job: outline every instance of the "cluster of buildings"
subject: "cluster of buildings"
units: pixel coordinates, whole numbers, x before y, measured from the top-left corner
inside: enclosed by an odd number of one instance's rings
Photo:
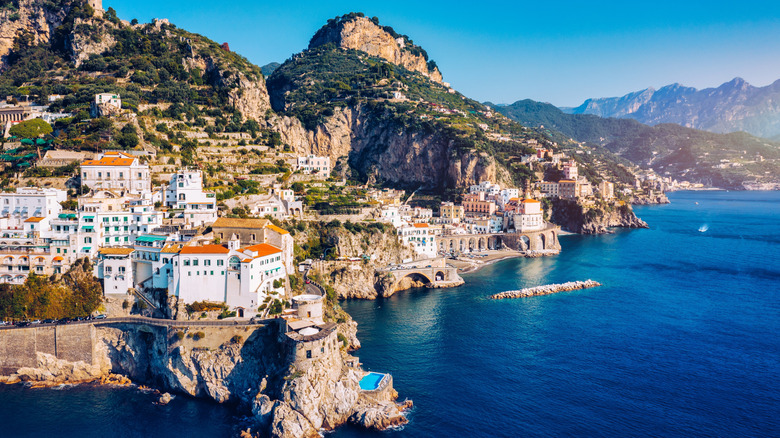
[[[578,165],[574,160],[569,160],[562,163],[563,178],[557,181],[542,181],[538,183],[538,188],[541,193],[541,196],[574,200],[589,197],[594,195],[594,186],[584,177],[579,175]],[[595,189],[603,199],[608,200],[614,198],[614,184],[605,180],[600,183]]]
[[[469,193],[465,194],[461,203],[442,202],[439,207],[438,216],[434,216],[432,209],[387,203],[382,204],[379,215],[379,220],[392,224],[396,229],[401,242],[413,248],[419,256],[430,258],[440,255],[441,251],[436,242],[437,235],[490,234],[538,231],[545,229],[547,225],[544,220],[541,202],[526,196],[521,198],[520,190],[516,188],[503,188],[497,184],[485,181],[470,187]]]
[[[203,174],[197,169],[182,169],[171,175],[168,183],[152,188],[150,168],[135,156],[123,152],[111,151],[81,162],[81,182],[90,188],[89,193],[78,197],[76,210],[64,210],[61,203],[67,200],[67,191],[53,188],[18,188],[14,193],[0,193],[0,283],[22,284],[30,272],[41,275],[65,273],[77,259],[87,257],[95,262],[95,275],[103,281],[105,293],[125,294],[132,290],[165,289],[185,304],[200,301],[224,303],[242,313],[254,314],[267,295],[282,292],[288,272],[293,272],[292,259],[293,249],[292,236],[266,219],[243,219],[219,218],[215,194],[203,190]],[[301,208],[300,201],[295,201],[292,191],[275,188],[272,197],[287,201],[279,207],[287,211],[290,206]],[[260,202],[253,207],[264,216],[266,205]]]

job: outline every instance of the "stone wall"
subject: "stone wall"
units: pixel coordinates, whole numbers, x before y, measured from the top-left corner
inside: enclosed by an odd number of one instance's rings
[[[49,354],[59,359],[75,362],[82,361],[89,364],[93,363],[94,355],[95,327],[90,324],[80,324],[76,325],[64,325],[0,330],[0,374],[5,375],[10,374],[23,367],[36,367],[38,363],[37,353],[44,353]]]

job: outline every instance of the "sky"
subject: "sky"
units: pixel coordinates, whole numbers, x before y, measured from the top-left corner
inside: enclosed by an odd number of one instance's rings
[[[343,0],[321,1],[286,0],[273,2],[240,0],[217,2],[174,0],[104,0],[103,8],[113,7],[122,19],[150,22],[152,18],[168,18],[173,24],[221,43],[228,42],[231,49],[258,65],[284,61],[307,47],[309,39],[328,19],[354,11],[378,17],[382,25],[389,25],[421,46],[438,65],[446,81],[463,94],[477,100],[504,104],[528,98],[561,106],[579,106],[586,98],[621,96],[629,92],[676,83],[699,88],[715,87],[738,76],[756,86],[765,86],[780,78],[780,2],[770,0],[729,2],[717,0],[599,1],[474,1],[470,2],[402,0],[376,2]]]

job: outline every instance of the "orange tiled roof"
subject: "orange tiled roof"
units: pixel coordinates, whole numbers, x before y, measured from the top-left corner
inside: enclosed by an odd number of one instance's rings
[[[239,228],[258,229],[263,228],[270,223],[267,219],[247,218],[243,219],[239,218],[232,218],[220,217],[212,224],[212,228]]]
[[[135,251],[134,250],[133,248],[103,248],[98,251],[102,254],[111,255],[128,255]]]
[[[61,261],[65,259],[61,256],[57,256],[52,259],[52,260],[56,262],[57,261]]]
[[[416,223],[412,225],[416,228],[427,228],[430,226],[426,223]]]
[[[196,246],[185,246],[181,248],[180,254],[225,254],[229,253],[229,249],[222,245],[208,244],[210,245]]]
[[[288,231],[285,230],[277,226],[272,223],[270,223],[264,228],[267,228],[278,233],[283,234],[289,234]]]
[[[98,160],[87,160],[82,163],[81,166],[131,166],[134,160],[133,158],[125,158],[113,156],[105,156]]]
[[[182,248],[182,244],[171,244],[164,246],[162,250],[159,252],[164,253],[179,253]]]
[[[282,252],[282,250],[278,248],[268,244],[263,243],[248,247],[243,249],[245,251],[250,251],[258,253],[257,257],[262,257]]]
[[[524,203],[540,203],[540,201],[529,198],[527,198],[522,201]]]
[[[35,223],[40,222],[46,218],[44,217],[30,217],[23,222],[28,223]]]

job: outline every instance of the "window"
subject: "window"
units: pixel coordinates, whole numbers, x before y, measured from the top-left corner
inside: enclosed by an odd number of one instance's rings
[[[183,261],[183,265],[186,266],[190,266],[190,260],[188,259],[184,259]]]
[[[193,266],[198,266],[199,264],[199,260],[194,258],[192,262]]]
[[[250,234],[250,239],[251,241],[255,241],[256,240],[256,236],[253,232],[253,234]]]
[[[306,358],[310,358],[312,357],[311,350],[306,350]]]
[[[214,275],[214,271],[210,271],[210,275],[214,276],[212,275]]]
[[[224,266],[224,260],[220,259],[218,259],[217,262],[217,266]]]
[[[112,271],[112,267],[110,266],[106,266],[105,268],[105,272],[107,273],[111,273]]]
[[[204,259],[204,266],[209,266],[211,265],[211,261],[210,259],[206,259],[205,261]]]
[[[121,273],[125,273],[125,267],[121,266],[118,268],[118,272]]]

